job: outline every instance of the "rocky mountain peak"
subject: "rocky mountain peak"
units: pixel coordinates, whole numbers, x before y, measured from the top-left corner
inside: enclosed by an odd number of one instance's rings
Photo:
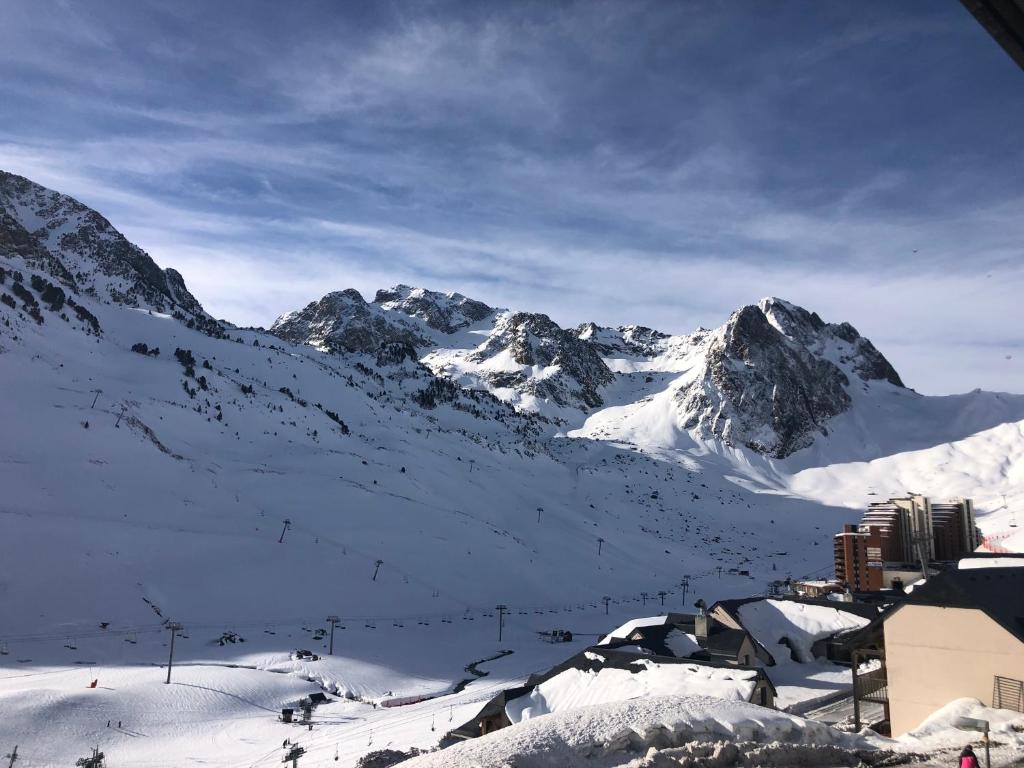
[[[378,290],[373,303],[385,309],[395,310],[420,319],[433,329],[450,334],[483,320],[494,313],[494,309],[481,302],[467,297],[459,293],[442,293],[400,284],[390,289]]]
[[[704,373],[676,394],[685,414],[685,426],[707,437],[714,437],[780,458],[811,444],[816,434],[827,434],[827,421],[849,409],[853,399],[848,391],[854,375],[865,383],[879,379],[902,387],[899,377],[886,359],[848,323],[827,324],[817,314],[772,296],[734,312],[727,323],[709,336]]]
[[[577,337],[590,344],[603,356],[609,357],[620,355],[643,356],[653,356],[659,353],[661,345],[670,335],[644,326],[636,325],[621,326],[617,328],[602,327],[592,323],[585,323],[576,328]]]
[[[317,301],[311,302],[301,310],[285,314],[277,319],[269,332],[291,343],[307,344],[329,352],[376,353],[382,346],[393,343],[415,346],[427,343],[411,324],[373,304],[367,303],[358,291],[352,288],[329,293]]]
[[[833,324],[824,322],[817,314],[786,301],[773,297],[767,297],[759,301],[758,308],[769,321],[787,337],[804,345],[816,353],[831,357],[838,364],[865,381],[884,380],[897,386],[904,386],[899,375],[884,356],[848,322]]]
[[[71,289],[117,303],[167,312],[180,312],[212,324],[200,304],[187,289],[181,275],[173,270],[162,270],[145,251],[130,242],[101,215],[73,198],[53,191],[15,174],[0,171],[0,255],[22,259],[27,266],[46,272]]]
[[[498,373],[500,381],[491,381],[494,386],[526,387],[533,395],[551,400],[561,406],[597,407],[603,403],[598,389],[614,380],[614,375],[605,364],[597,350],[575,332],[561,328],[547,315],[538,313],[516,312],[501,317],[485,343],[467,358],[474,362],[484,362],[505,353],[523,369]]]

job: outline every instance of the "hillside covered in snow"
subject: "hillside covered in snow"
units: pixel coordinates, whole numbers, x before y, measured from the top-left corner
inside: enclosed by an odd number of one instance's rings
[[[998,529],[1024,497],[1019,457],[1024,445],[1024,396],[978,392],[947,398],[923,397],[906,388],[884,356],[854,329],[773,297],[739,309],[719,328],[676,337],[638,326],[561,328],[544,314],[494,308],[470,298],[399,285],[367,299],[345,286],[278,319],[268,330],[237,327],[209,316],[174,269],[163,269],[94,210],[18,176],[0,172],[0,564],[0,701],[32,705],[32,723],[75,708],[83,665],[113,666],[129,691],[135,680],[125,669],[162,660],[167,618],[186,624],[176,652],[187,663],[284,671],[351,698],[357,708],[392,697],[436,695],[456,688],[467,666],[511,645],[517,654],[493,663],[506,683],[566,655],[536,641],[534,631],[582,627],[596,639],[660,593],[666,609],[685,610],[696,600],[761,593],[769,580],[827,573],[832,565],[831,534],[873,498],[906,491],[975,496],[981,515],[1009,501],[991,520]],[[268,712],[306,688],[253,677],[251,701]],[[339,615],[338,657],[317,666],[288,658],[298,646],[324,653],[327,615]],[[93,724],[71,718],[68,738],[91,741]],[[251,760],[267,750],[252,732],[239,737]],[[195,739],[217,741],[216,719],[196,724]],[[506,609],[504,646],[494,645],[499,603]],[[406,745],[430,743],[424,719]],[[77,743],[52,748],[54,761],[69,759]],[[110,713],[124,704],[110,693]]]

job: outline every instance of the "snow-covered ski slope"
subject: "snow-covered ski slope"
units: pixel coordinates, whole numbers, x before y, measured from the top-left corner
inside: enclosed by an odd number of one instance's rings
[[[322,328],[322,349],[265,332],[212,323],[173,270],[161,270],[100,217],[58,194],[20,183],[5,199],[0,264],[0,386],[0,697],[36,722],[65,718],[68,743],[49,755],[64,762],[101,735],[81,696],[108,695],[70,674],[95,661],[117,680],[108,708],[166,705],[133,693],[137,668],[163,661],[166,618],[183,622],[188,636],[175,648],[184,663],[278,667],[295,647],[324,652],[325,616],[340,615],[337,661],[289,668],[329,690],[372,700],[445,693],[466,676],[463,666],[507,648],[517,653],[490,664],[512,683],[577,651],[538,641],[534,631],[569,628],[591,643],[627,619],[658,609],[687,611],[693,602],[761,592],[769,580],[831,571],[831,534],[869,500],[907,491],[976,497],[980,513],[1009,504],[981,522],[988,532],[1015,531],[1013,509],[1023,500],[1020,467],[1024,397],[978,392],[952,398],[925,398],[893,383],[863,341],[837,325],[792,331],[792,306],[772,299],[740,313],[721,329],[672,338],[643,328],[562,330],[542,316],[494,310],[467,299],[400,287],[362,305],[346,291],[344,323]],[[799,391],[804,371],[817,398],[811,412],[778,404],[777,418],[748,403],[765,387],[763,377],[727,377],[732,372],[774,371],[781,391]],[[217,672],[214,688],[258,703],[253,717],[293,690],[247,689],[247,673]],[[429,701],[396,746],[429,745],[443,729],[428,730]],[[252,760],[265,751],[256,729],[234,745]],[[388,715],[356,702],[345,727]],[[497,604],[508,605],[503,646],[495,644]],[[0,719],[3,744],[29,726]],[[55,308],[42,281],[60,287],[70,302]],[[228,631],[245,636],[248,644],[215,644]],[[223,744],[195,752],[217,761]],[[460,696],[487,698],[473,682]],[[148,745],[173,745],[173,729]],[[212,740],[221,732],[214,717],[206,722]],[[807,420],[836,410],[819,425]]]

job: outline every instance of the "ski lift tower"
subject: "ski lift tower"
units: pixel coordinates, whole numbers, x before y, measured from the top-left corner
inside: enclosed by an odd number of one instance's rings
[[[929,557],[929,549],[933,539],[932,534],[926,530],[921,530],[913,533],[911,538],[913,550],[919,561],[923,580],[927,582],[929,577],[928,571]]]
[[[282,763],[286,763],[291,762],[293,768],[298,768],[298,759],[305,754],[306,750],[299,745],[295,744],[290,746],[289,751],[282,757]]]
[[[99,747],[94,747],[92,751],[92,755],[88,757],[80,758],[76,761],[75,766],[81,768],[104,768],[104,763],[105,755],[97,749]]]

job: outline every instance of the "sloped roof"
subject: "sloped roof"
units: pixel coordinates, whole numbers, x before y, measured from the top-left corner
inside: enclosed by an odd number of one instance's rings
[[[755,673],[753,679],[758,682],[763,680],[773,696],[777,696],[776,687],[764,669],[760,667],[721,663],[708,660],[646,654],[614,649],[608,646],[592,646],[576,654],[545,672],[532,674],[524,685],[504,690],[491,699],[473,718],[448,734],[456,738],[473,738],[479,735],[478,723],[483,718],[502,714],[509,702],[529,693],[540,684],[570,669],[598,672],[602,669],[616,668],[626,670],[632,673],[642,673],[646,668],[636,663],[639,659],[662,665],[683,664]]]
[[[992,37],[1020,67],[1024,70],[1024,0],[960,0],[964,6],[988,32]]]
[[[683,635],[696,636],[696,617],[691,614],[670,613],[665,617],[665,622],[659,624],[631,625],[629,634],[622,634],[617,631],[603,640],[601,647],[617,648],[626,645],[638,645],[660,656],[675,657],[680,655],[672,648],[679,645],[673,642],[673,635]],[[695,640],[694,652],[684,657],[689,659],[736,658],[745,638],[750,637],[745,630],[730,628],[711,620],[706,641]]]
[[[749,670],[757,672],[774,688],[770,679],[761,667],[722,663],[704,659],[682,658],[655,654],[643,655],[633,652],[615,649],[608,646],[593,646],[580,652],[543,673],[532,674],[524,687],[529,689],[569,669],[578,669],[584,671],[593,671],[605,668],[618,668],[636,672],[641,669],[635,663],[639,657],[660,664],[690,664],[725,669]]]
[[[879,607],[874,604],[868,604],[860,602],[847,602],[813,598],[787,596],[773,596],[769,598],[761,596],[718,601],[711,607],[712,611],[720,606],[729,615],[739,622],[739,608],[748,603],[761,601],[770,599],[776,601],[789,601],[804,604],[826,607],[872,620],[879,615]]]
[[[916,588],[901,605],[915,604],[980,610],[1024,643],[1024,568],[980,568],[975,569],[943,571]],[[893,610],[886,618],[894,614]]]

